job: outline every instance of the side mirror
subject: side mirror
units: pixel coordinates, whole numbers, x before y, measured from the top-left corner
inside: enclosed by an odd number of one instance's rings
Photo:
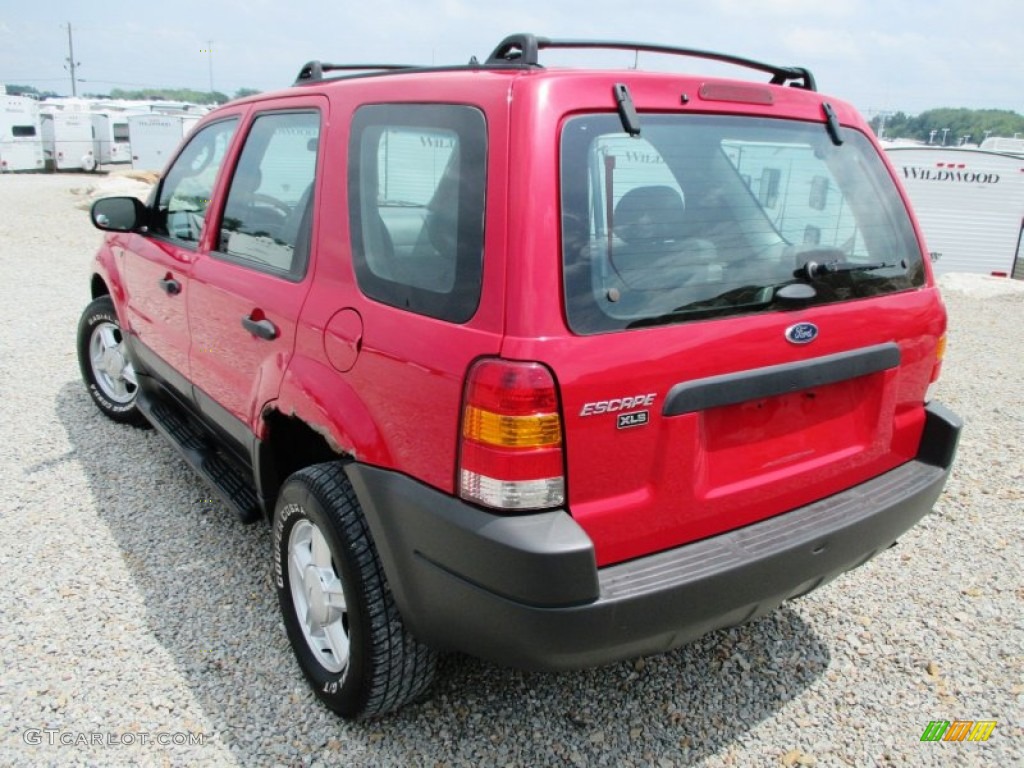
[[[127,232],[138,231],[146,226],[148,210],[143,202],[134,197],[109,197],[97,200],[92,206],[90,214],[93,225],[100,230],[118,232]]]

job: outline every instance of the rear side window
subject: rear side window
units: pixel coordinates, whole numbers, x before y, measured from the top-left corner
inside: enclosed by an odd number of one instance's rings
[[[258,116],[254,121],[243,148],[228,191],[220,232],[219,254],[241,264],[298,280],[304,275],[307,262],[313,206],[313,195],[320,124],[319,113],[290,112]]]
[[[925,278],[920,249],[901,198],[876,151],[864,136],[848,129],[843,145],[835,147],[821,125],[781,120],[700,116],[644,116],[641,138],[625,136],[617,115],[589,115],[569,120],[561,139],[563,251],[567,319],[573,331],[585,334],[779,309],[775,299],[782,287],[799,281],[811,284],[815,293],[809,305],[871,297],[921,286]],[[807,262],[836,268],[814,270],[807,276]]]
[[[481,284],[486,171],[486,127],[483,114],[475,108],[455,105],[401,105],[368,105],[358,110],[353,121],[349,152],[349,210],[354,268],[361,291],[375,300],[413,312],[453,322],[465,322],[475,313],[480,297]]]

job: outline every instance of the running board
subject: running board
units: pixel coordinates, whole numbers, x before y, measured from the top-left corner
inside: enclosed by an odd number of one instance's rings
[[[159,432],[169,439],[195,471],[208,483],[222,501],[235,511],[242,523],[250,524],[263,518],[254,485],[234,463],[224,458],[217,450],[211,437],[179,408],[140,388],[138,393],[137,404],[140,410]]]

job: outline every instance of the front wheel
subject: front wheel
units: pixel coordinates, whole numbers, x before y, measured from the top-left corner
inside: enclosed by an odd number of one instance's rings
[[[416,699],[432,684],[436,665],[436,653],[415,639],[405,628],[391,594],[372,537],[342,465],[331,463],[310,466],[290,476],[283,486],[275,509],[273,533],[276,584],[285,626],[297,660],[318,697],[330,708],[346,718],[364,718],[391,712]]]
[[[113,303],[109,296],[101,296],[90,303],[82,314],[78,328],[77,349],[82,377],[95,404],[111,420],[140,427],[148,427],[148,422],[137,407],[138,384],[133,366],[128,357],[125,342]]]

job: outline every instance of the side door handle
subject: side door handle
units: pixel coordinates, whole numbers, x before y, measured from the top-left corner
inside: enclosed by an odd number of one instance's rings
[[[255,319],[251,313],[249,316],[244,316],[241,321],[242,325],[246,330],[255,335],[267,340],[274,340],[278,335],[278,329],[271,321],[265,318]]]
[[[168,274],[165,278],[158,281],[161,288],[169,295],[178,295],[181,291],[181,283]]]

